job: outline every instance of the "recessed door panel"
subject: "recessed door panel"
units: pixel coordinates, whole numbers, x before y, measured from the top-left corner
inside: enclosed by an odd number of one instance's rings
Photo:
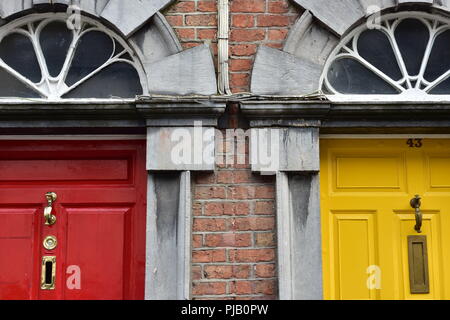
[[[67,237],[66,260],[67,267],[73,270],[79,271],[79,284],[84,290],[65,290],[65,296],[69,299],[98,299],[119,300],[124,298],[124,266],[124,259],[126,246],[125,239],[126,216],[130,214],[130,208],[95,207],[93,208],[66,208],[67,216]],[[73,279],[74,284],[78,279]]]
[[[0,294],[0,300],[10,299],[17,300],[17,299],[26,300],[31,299],[34,276],[34,269],[33,267],[35,254],[34,249],[34,238],[36,234],[36,226],[35,219],[37,208],[15,208],[7,207],[5,208],[0,208]]]

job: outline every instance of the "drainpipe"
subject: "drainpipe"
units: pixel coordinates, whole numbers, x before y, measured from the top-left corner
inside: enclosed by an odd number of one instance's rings
[[[229,80],[229,0],[218,0],[218,90],[221,95],[231,95]]]

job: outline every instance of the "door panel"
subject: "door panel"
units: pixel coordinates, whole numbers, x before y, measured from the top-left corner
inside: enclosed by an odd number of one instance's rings
[[[17,299],[29,299],[31,296],[31,290],[33,286],[34,275],[33,262],[35,256],[34,247],[36,232],[36,226],[35,219],[37,208],[7,208],[4,207],[0,209],[0,258],[0,288],[0,300],[8,299],[11,297],[17,297]]]
[[[450,235],[447,231],[450,226],[450,177],[448,168],[450,167],[450,140],[423,140],[419,148],[411,148],[405,140],[330,140],[321,141],[321,201],[323,241],[324,289],[326,299],[449,299],[449,276],[446,270],[450,270],[448,255],[443,253],[450,251]],[[411,294],[409,276],[408,236],[419,234],[413,229],[416,223],[414,210],[409,201],[417,194],[422,197],[423,226],[421,235],[427,236],[428,260],[430,280],[430,294]],[[376,269],[380,272],[380,288],[373,286]]]
[[[0,299],[144,299],[146,186],[145,141],[58,141],[36,142],[19,141],[9,142],[5,141],[0,143]],[[41,290],[42,257],[54,256],[56,260],[56,282],[54,290]],[[57,193],[57,200],[53,203],[52,212],[56,217],[55,225],[45,225],[44,210],[47,205],[45,194],[50,191]],[[49,250],[42,245],[47,236],[54,236],[57,240],[57,247]]]
[[[123,283],[126,276],[124,272],[125,228],[125,216],[130,214],[130,208],[89,208],[72,208],[66,209],[67,215],[67,237],[66,260],[67,266],[78,266],[82,272],[84,290],[65,290],[65,297],[69,299],[98,299],[119,300],[124,298]]]

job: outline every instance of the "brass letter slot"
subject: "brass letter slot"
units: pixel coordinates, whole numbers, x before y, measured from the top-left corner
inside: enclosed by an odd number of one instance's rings
[[[408,236],[408,247],[409,263],[410,285],[410,289],[412,294],[426,294],[430,293],[429,284],[428,258],[427,249],[427,236]]]
[[[56,270],[56,257],[54,256],[44,256],[42,259],[42,263],[41,284],[41,289],[44,290],[54,290],[55,288]]]

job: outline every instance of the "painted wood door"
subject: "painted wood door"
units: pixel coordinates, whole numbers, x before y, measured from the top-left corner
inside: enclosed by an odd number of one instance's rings
[[[450,299],[450,220],[450,140],[417,139],[379,140],[330,140],[321,141],[321,205],[323,242],[324,290],[326,299]],[[411,293],[409,263],[408,236],[426,236],[428,255],[429,293]],[[419,194],[422,199],[423,226],[420,235],[415,229],[416,222],[415,211],[411,206],[410,200]]]
[[[2,141],[0,145],[0,300],[9,299],[144,299],[145,240],[146,175],[145,166],[145,142],[137,141],[65,141]],[[58,196],[52,206],[52,214],[57,218],[53,225],[45,225],[44,211],[48,204],[45,195],[50,191]],[[55,249],[45,249],[44,240],[51,235],[58,242]],[[43,263],[43,259],[51,259],[53,263]],[[54,288],[50,288],[54,272]]]

